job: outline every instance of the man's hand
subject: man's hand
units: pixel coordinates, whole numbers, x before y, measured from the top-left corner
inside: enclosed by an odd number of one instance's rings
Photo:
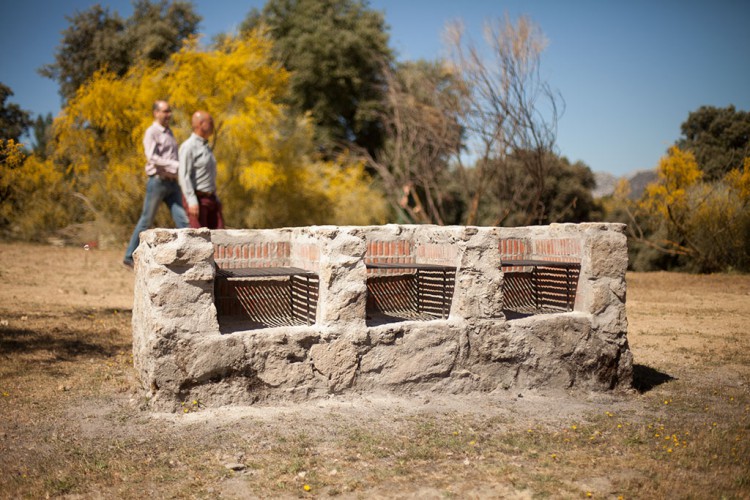
[[[199,205],[189,205],[188,208],[188,215],[192,217],[198,218],[199,214]]]

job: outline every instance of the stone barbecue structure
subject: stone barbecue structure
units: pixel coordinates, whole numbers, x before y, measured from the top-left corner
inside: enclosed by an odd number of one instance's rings
[[[320,226],[261,230],[154,229],[144,233],[137,251],[133,331],[134,363],[145,391],[155,408],[175,409],[183,402],[197,400],[208,406],[316,398],[334,393],[380,391],[407,393],[427,391],[458,393],[547,387],[605,390],[631,386],[632,356],[627,343],[626,284],[627,247],[623,224],[586,223],[515,228],[403,225],[353,227]]]

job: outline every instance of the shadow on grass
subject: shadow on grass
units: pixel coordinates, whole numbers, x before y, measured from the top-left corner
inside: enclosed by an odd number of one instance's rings
[[[645,393],[662,384],[675,380],[675,378],[667,374],[645,365],[635,364],[633,366],[633,381],[632,386],[640,393]]]
[[[122,351],[130,348],[129,336],[117,327],[103,327],[91,321],[110,316],[119,311],[104,309],[92,311],[75,311],[62,317],[42,315],[23,319],[28,323],[21,326],[0,326],[0,357],[32,355],[37,352],[46,352],[53,355],[52,361],[70,361],[82,356],[111,357]]]

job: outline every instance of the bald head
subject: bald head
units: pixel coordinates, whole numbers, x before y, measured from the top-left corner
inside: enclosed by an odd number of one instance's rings
[[[192,116],[191,123],[194,134],[206,139],[214,132],[214,124],[211,116],[208,112],[200,110],[202,111],[196,111]]]

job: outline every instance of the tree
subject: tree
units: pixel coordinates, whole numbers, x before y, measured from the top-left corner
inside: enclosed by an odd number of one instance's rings
[[[721,179],[732,170],[742,167],[744,158],[750,156],[750,112],[737,111],[733,105],[726,108],[718,108],[711,106],[702,106],[697,110],[690,113],[687,119],[681,126],[682,137],[676,144],[680,150],[692,152],[699,167],[706,176],[706,180],[713,181]]]
[[[637,199],[633,193],[633,188],[630,181],[625,178],[620,178],[617,182],[613,193],[598,200],[602,206],[603,212],[602,221],[626,224],[626,230],[628,237],[628,263],[629,269],[646,272],[669,268],[671,261],[675,260],[674,256],[670,255],[652,241],[663,240],[663,234],[653,234],[652,229],[663,231],[657,226],[653,228],[645,225],[644,215],[639,208]]]
[[[20,108],[18,104],[6,102],[9,97],[13,95],[12,89],[0,82],[0,139],[11,139],[17,143],[21,135],[23,135],[31,124],[30,113]]]
[[[549,217],[543,202],[548,174],[548,158],[554,147],[560,98],[540,76],[540,56],[546,43],[540,29],[527,18],[521,17],[515,24],[507,19],[485,25],[485,40],[488,47],[483,51],[471,40],[464,37],[462,25],[456,23],[448,31],[456,71],[466,86],[466,98],[462,106],[461,124],[467,133],[468,156],[476,159],[472,169],[465,167],[460,156],[457,163],[469,205],[466,224],[477,223],[482,200],[503,169],[509,166],[508,155],[515,154],[531,182],[527,188],[532,197],[523,224],[541,223]]]
[[[366,157],[369,165],[380,177],[392,208],[399,220],[413,223],[460,224],[465,207],[449,163],[459,154],[462,146],[462,132],[457,115],[462,87],[447,65],[440,62],[417,61],[400,64],[394,69],[384,69],[387,90],[382,120],[387,138],[383,148],[373,157],[363,147],[357,150]]]
[[[384,123],[387,140],[381,154],[367,157],[371,166],[381,177],[392,207],[407,220],[416,222],[477,224],[481,223],[502,224],[512,220],[516,223],[525,224],[585,216],[592,201],[586,190],[588,168],[575,166],[555,167],[560,161],[553,153],[559,98],[539,76],[539,58],[545,42],[541,33],[527,18],[521,18],[515,25],[506,18],[503,22],[486,25],[486,34],[489,50],[483,50],[464,38],[461,25],[454,25],[448,35],[454,55],[451,63],[422,63],[401,65],[396,72],[384,71],[388,86]],[[567,179],[566,172],[578,169],[584,175],[575,186],[567,186],[565,196],[556,198],[549,180]]]
[[[218,165],[218,193],[224,206],[227,225],[237,227],[275,227],[289,225],[338,223],[361,224],[384,222],[385,207],[379,193],[372,188],[361,163],[354,161],[325,162],[316,156],[313,144],[313,128],[307,119],[289,112],[280,102],[287,91],[289,75],[271,57],[271,41],[256,32],[239,39],[226,37],[220,46],[205,51],[193,40],[161,66],[139,62],[122,78],[111,72],[99,71],[81,88],[55,121],[55,161],[67,169],[68,181],[72,188],[89,202],[91,207],[113,224],[127,227],[137,218],[142,187],[143,152],[140,145],[143,133],[151,123],[150,104],[158,98],[167,98],[175,111],[173,129],[178,141],[189,136],[190,116],[195,109],[206,109],[214,115],[216,126],[212,141]]]
[[[678,267],[701,272],[710,272],[731,269],[750,270],[750,255],[747,251],[750,246],[750,158],[745,158],[742,167],[734,169],[718,181],[706,180],[692,152],[683,151],[674,145],[660,162],[658,169],[659,180],[647,187],[646,192],[638,207],[642,214],[636,219],[647,226],[643,234],[649,235],[650,245],[664,253],[673,256],[673,264]]]
[[[481,208],[479,214],[479,223],[484,225],[515,226],[528,224],[528,215],[537,204],[543,207],[544,218],[538,222],[543,224],[569,222],[579,223],[595,219],[600,213],[601,208],[593,199],[592,190],[595,186],[595,178],[590,168],[580,161],[571,164],[567,158],[549,153],[543,160],[546,174],[544,190],[539,197],[534,188],[536,181],[528,171],[525,151],[515,151],[505,159],[506,164],[497,170],[498,174],[493,178],[493,183],[488,189],[487,201]]]
[[[51,113],[44,116],[40,115],[33,121],[32,128],[34,134],[35,142],[33,147],[33,151],[36,156],[42,159],[46,158],[48,154],[48,144],[50,143],[51,131],[53,121],[53,117]]]
[[[383,67],[393,59],[388,44],[387,28],[382,14],[369,9],[366,2],[358,0],[269,0],[261,12],[251,11],[241,27],[241,33],[264,23],[275,41],[276,53],[286,69],[291,72],[289,103],[299,113],[310,112],[316,125],[317,141],[322,148],[329,151],[347,143],[352,142],[374,154],[383,142],[383,131],[379,118],[385,87]]]
[[[660,161],[656,171],[657,179],[646,186],[642,196],[636,197],[622,190],[606,203],[606,219],[628,223],[630,262],[634,270],[678,269],[706,272],[733,269],[750,270],[750,257],[747,250],[750,246],[750,194],[747,190],[750,180],[748,169],[750,162],[750,113],[736,110],[733,105],[726,108],[703,106],[690,114],[681,127],[682,136]]]
[[[0,202],[2,202],[3,210],[2,216],[0,216],[0,225],[7,224],[8,218],[6,211],[8,210],[7,201],[12,197],[13,183],[13,178],[12,173],[22,166],[26,157],[21,144],[17,143],[14,139],[7,139],[0,138],[0,164],[3,167],[0,173]]]
[[[154,3],[148,0],[135,0],[134,5],[134,11],[132,15],[125,23],[125,30],[127,42],[131,48],[130,55],[131,63],[139,58],[156,63],[162,63],[167,61],[171,55],[179,51],[185,41],[196,34],[201,17],[195,13],[192,3],[188,1],[170,1],[164,0]]]
[[[184,40],[196,33],[200,18],[193,10],[192,3],[181,1],[168,2],[164,0],[152,4],[149,0],[136,0],[134,4],[134,14],[125,21],[116,13],[110,14],[108,10],[97,4],[87,10],[66,18],[70,25],[63,32],[63,39],[55,54],[55,62],[42,66],[39,70],[40,74],[57,82],[64,101],[73,98],[78,88],[98,71],[104,69],[122,77],[134,63],[140,59],[158,63],[166,61],[169,55],[179,50]]]
[[[0,232],[3,236],[37,241],[47,234],[49,228],[61,227],[71,222],[79,212],[65,202],[70,200],[70,191],[63,181],[63,175],[50,160],[43,161],[33,155],[27,157],[21,145],[12,140],[0,139]]]
[[[24,134],[33,123],[28,112],[23,110],[16,104],[6,104],[7,97],[14,95],[10,89],[0,82],[0,233],[4,236],[32,239],[39,234],[39,228],[52,224],[66,223],[71,211],[67,211],[65,205],[57,203],[65,190],[61,183],[62,176],[59,170],[52,164],[35,155],[28,156],[23,144],[18,142],[20,136]]]

